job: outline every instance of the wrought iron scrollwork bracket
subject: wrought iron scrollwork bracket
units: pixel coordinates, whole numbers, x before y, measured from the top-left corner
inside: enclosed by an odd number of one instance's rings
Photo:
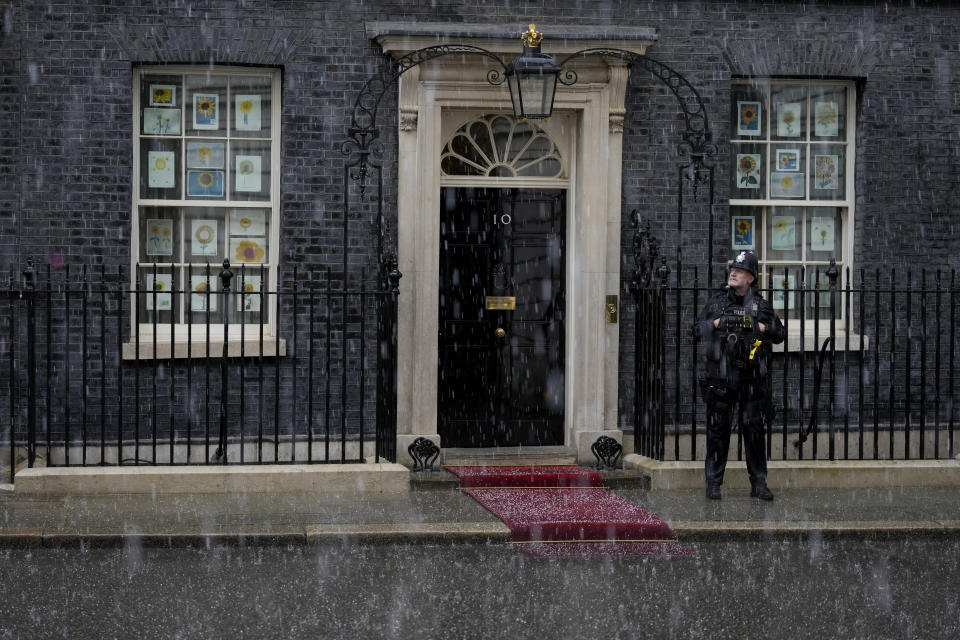
[[[356,154],[358,160],[350,166],[356,167],[349,175],[357,183],[362,196],[365,190],[374,145],[380,135],[376,123],[379,105],[387,91],[394,87],[396,82],[403,73],[415,67],[440,57],[451,55],[465,55],[469,54],[485,56],[496,62],[500,67],[488,70],[487,81],[494,85],[501,85],[506,79],[507,66],[499,56],[485,49],[469,45],[451,44],[442,44],[413,51],[393,61],[391,65],[376,76],[368,80],[361,90],[355,102],[348,137],[341,145],[341,150],[344,155]]]
[[[607,436],[600,436],[591,446],[591,451],[597,460],[595,467],[599,471],[607,468],[614,469],[622,468],[622,457],[623,449],[621,444],[614,438]]]
[[[414,464],[412,470],[416,472],[426,471],[428,467],[431,472],[434,471],[433,465],[439,456],[441,451],[439,447],[432,441],[423,437],[418,437],[409,445],[407,451],[413,460]]]
[[[706,109],[701,96],[694,86],[674,69],[648,56],[625,50],[613,48],[591,48],[572,53],[557,63],[564,68],[569,61],[592,56],[622,59],[629,65],[644,69],[659,79],[674,95],[681,107],[685,124],[685,129],[678,147],[679,154],[690,157],[690,162],[680,166],[688,168],[688,178],[693,177],[695,194],[701,170],[710,166],[717,153],[717,145],[713,142]],[[559,80],[564,85],[576,84],[577,77],[574,71],[565,68]]]

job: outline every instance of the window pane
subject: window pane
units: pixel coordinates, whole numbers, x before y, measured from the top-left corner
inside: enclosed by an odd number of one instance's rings
[[[836,303],[834,309],[836,318],[840,319],[842,308],[842,297],[840,293],[841,282],[838,277],[836,293],[834,297],[830,291],[830,279],[825,271],[829,268],[825,265],[807,267],[807,284],[808,290],[805,297],[806,313],[807,319],[829,320],[832,301]],[[828,336],[821,332],[821,340]],[[838,269],[842,272],[842,267],[838,264]]]
[[[172,108],[181,109],[183,105],[182,80],[181,75],[141,73],[140,78],[140,102],[141,108]]]
[[[803,198],[805,194],[805,180],[806,160],[805,156],[806,146],[799,144],[780,143],[771,147],[771,198]]]
[[[180,170],[181,162],[180,156],[181,144],[180,140],[174,139],[152,138],[142,138],[140,148],[140,199],[163,199],[176,200],[181,198]]]
[[[773,207],[765,225],[766,249],[764,258],[771,261],[802,260],[802,249],[800,241],[802,234],[802,207]]]
[[[829,262],[830,258],[834,258],[839,262],[844,259],[843,252],[843,222],[842,209],[836,208],[819,207],[807,209],[807,261]]]
[[[138,285],[137,302],[138,324],[148,324],[169,325],[172,320],[179,321],[180,306],[179,281],[179,270],[171,271],[170,267],[139,267],[138,272]]]
[[[186,80],[186,105],[185,112],[187,116],[184,128],[186,135],[223,136],[226,130],[226,119],[228,110],[225,101],[227,93],[225,76],[197,75],[187,75]]]
[[[823,140],[837,140],[846,138],[846,87],[841,86],[819,85],[813,85],[811,92],[812,126],[811,138]]]
[[[185,177],[186,193],[186,199],[191,200],[195,199],[208,201],[225,199],[225,171],[210,169],[193,169],[187,168]]]
[[[248,264],[260,264],[269,262],[268,248],[269,228],[269,209],[231,209],[229,213],[228,225],[229,241],[229,251],[227,257],[231,263],[237,265]]]
[[[235,141],[231,143],[230,162],[231,199],[245,201],[264,201],[270,199],[270,186],[271,182],[270,169],[271,163],[269,142]]]
[[[267,294],[268,270],[261,266],[243,266],[238,270],[234,270],[235,276],[234,289],[235,293],[231,311],[234,315],[234,322],[249,324],[260,324],[262,312],[264,322],[268,322],[267,311],[269,306],[268,302],[269,298]]]
[[[758,207],[731,207],[731,251],[752,250],[759,252],[758,241],[758,231],[761,223],[762,209]]]
[[[731,122],[732,126],[731,137],[750,140],[766,137],[766,97],[763,88],[751,85],[735,84],[733,87],[731,103]]]
[[[179,209],[171,207],[142,207],[140,211],[139,230],[140,252],[138,261],[144,263],[162,263],[179,262],[179,254],[177,250],[180,242]]]
[[[199,266],[208,263],[218,265],[222,263],[225,257],[226,238],[225,217],[226,210],[210,208],[190,208],[185,211],[184,221],[183,248],[184,262],[192,263]]]
[[[817,145],[812,147],[810,178],[810,199],[819,200],[841,200],[845,198],[845,145]]]
[[[271,79],[267,77],[248,77],[238,76],[231,78],[231,104],[229,108],[231,113],[232,135],[238,137],[269,138],[271,134]]]
[[[187,272],[191,288],[189,322],[193,324],[207,325],[222,324],[223,320],[222,312],[223,306],[222,297],[219,293],[220,289],[220,281],[219,274],[223,267],[217,263],[200,267],[192,266],[188,267]]]
[[[799,318],[799,296],[797,292],[800,282],[800,268],[773,264],[766,267],[767,274],[764,280],[769,290],[763,292],[764,296],[769,300],[780,318],[792,320]],[[798,328],[795,324],[792,328]]]
[[[755,144],[733,143],[731,157],[734,165],[730,173],[732,181],[731,190],[731,198],[738,199],[763,199],[766,194],[766,177],[769,173],[766,169],[766,145]]]
[[[788,139],[800,141],[806,139],[806,95],[807,89],[805,85],[787,84],[773,85],[771,89],[771,139]]]
[[[801,172],[777,172],[775,171],[771,173],[770,183],[771,199],[802,199],[805,195],[805,174]]]

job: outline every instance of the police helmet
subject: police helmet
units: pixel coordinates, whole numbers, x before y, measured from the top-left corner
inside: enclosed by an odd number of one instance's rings
[[[758,261],[756,255],[751,251],[740,251],[732,260],[730,266],[732,268],[738,268],[747,271],[753,275],[754,279],[756,279],[758,275]]]

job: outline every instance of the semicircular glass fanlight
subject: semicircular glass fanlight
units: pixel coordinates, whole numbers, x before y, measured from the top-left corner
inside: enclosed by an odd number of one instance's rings
[[[565,178],[562,158],[556,145],[544,130],[529,121],[520,122],[507,115],[495,114],[481,116],[461,126],[444,146],[441,156],[441,174],[445,176],[470,176],[502,178]]]

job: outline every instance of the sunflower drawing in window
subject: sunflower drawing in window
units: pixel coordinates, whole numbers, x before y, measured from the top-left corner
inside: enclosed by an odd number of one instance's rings
[[[758,189],[760,180],[760,154],[737,154],[737,187],[743,189]]]
[[[212,311],[216,311],[216,297],[211,296],[211,286],[203,276],[193,276],[193,294],[191,297],[191,311],[197,312]]]
[[[218,108],[219,106],[219,96],[215,94],[199,94],[194,94],[193,108],[193,126],[195,129],[214,130],[219,128]]]
[[[738,135],[749,136],[759,136],[761,133],[761,106],[760,102],[754,101],[738,101],[738,122],[737,131]]]
[[[249,238],[240,240],[232,240],[231,243],[233,250],[232,252],[235,260],[241,263],[260,263],[264,261],[265,251],[262,245],[262,239],[253,239]]]
[[[839,188],[839,183],[837,173],[838,155],[816,155],[814,159],[815,176],[814,185],[817,190],[833,190]]]
[[[238,297],[237,304],[237,310],[243,312],[260,312],[261,292],[260,294],[261,281],[260,277],[254,276],[247,276],[241,287],[242,295]]]
[[[802,173],[791,172],[787,173],[773,172],[771,175],[771,196],[775,198],[798,198],[804,196],[805,182],[805,175]]]
[[[755,216],[733,216],[732,221],[732,248],[736,250],[755,248]]]
[[[224,172],[220,171],[191,171],[187,171],[187,195],[193,197],[223,197],[223,178]]]

